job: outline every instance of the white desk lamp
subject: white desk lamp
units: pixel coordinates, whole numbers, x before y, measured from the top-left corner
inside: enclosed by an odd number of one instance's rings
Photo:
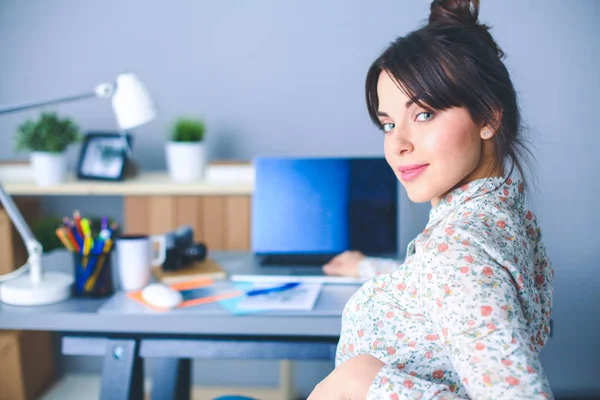
[[[39,241],[34,236],[12,199],[5,191],[0,182],[0,201],[18,231],[26,246],[28,254],[27,263],[13,272],[0,276],[0,301],[7,304],[27,306],[51,304],[65,300],[71,296],[71,286],[74,280],[71,274],[56,272],[43,272],[41,262],[43,248]],[[48,105],[80,100],[95,97],[110,98],[117,123],[122,133],[126,130],[147,123],[155,118],[156,112],[151,97],[142,82],[131,72],[118,75],[115,83],[103,83],[97,86],[93,92],[52,100],[4,108],[0,108],[0,115]],[[123,135],[125,147],[130,152],[124,135]],[[29,269],[29,276],[22,275]]]

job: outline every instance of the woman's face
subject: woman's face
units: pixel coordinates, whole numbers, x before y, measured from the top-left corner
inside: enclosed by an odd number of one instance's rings
[[[410,199],[415,202],[423,202],[430,201],[434,207],[446,194],[457,186],[483,177],[496,175],[489,170],[491,157],[493,157],[493,145],[490,139],[493,134],[489,128],[476,125],[465,108],[456,107],[443,111],[435,111],[427,110],[412,102],[385,70],[379,76],[377,89],[379,104],[378,115],[385,134],[384,149],[386,160],[406,190]],[[489,132],[490,137],[484,136]]]

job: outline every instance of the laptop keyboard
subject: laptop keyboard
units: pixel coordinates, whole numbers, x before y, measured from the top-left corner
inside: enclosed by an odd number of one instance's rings
[[[273,254],[271,255],[264,255],[258,256],[260,265],[265,266],[309,266],[313,267],[317,266],[320,267],[328,263],[331,259],[338,254]]]

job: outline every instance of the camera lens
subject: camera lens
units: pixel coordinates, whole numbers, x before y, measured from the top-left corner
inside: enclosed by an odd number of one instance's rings
[[[207,251],[206,246],[200,243],[196,243],[187,247],[183,250],[183,254],[185,258],[196,261],[203,261],[206,256]]]

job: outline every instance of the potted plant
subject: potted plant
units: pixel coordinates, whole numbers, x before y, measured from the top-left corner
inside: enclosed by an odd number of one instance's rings
[[[166,155],[167,167],[171,179],[181,182],[185,182],[203,179],[206,162],[205,147],[203,142],[205,130],[205,124],[199,120],[184,118],[179,118],[173,126],[170,139],[166,146]]]
[[[38,120],[27,120],[18,127],[16,138],[16,151],[22,151],[26,150],[31,151],[30,157],[36,183],[41,186],[55,185],[66,180],[66,162],[65,151],[69,145],[80,140],[81,136],[78,126],[69,118],[61,118],[51,112],[43,112]]]

